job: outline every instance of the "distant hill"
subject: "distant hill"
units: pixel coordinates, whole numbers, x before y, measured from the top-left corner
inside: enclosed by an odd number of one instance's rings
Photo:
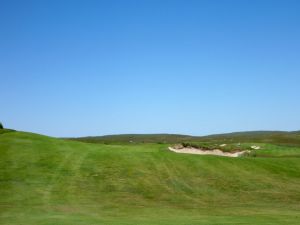
[[[249,132],[239,132],[223,134],[211,135],[203,137],[202,136],[202,141],[223,141],[231,143],[236,142],[254,142],[263,143],[282,144],[289,145],[300,146],[300,132],[298,131],[289,132],[281,131],[251,131]]]
[[[71,138],[72,140],[76,140],[89,143],[174,143],[188,141],[193,139],[195,137],[186,135],[170,134],[122,134],[118,135],[95,136],[75,138]]]
[[[254,142],[261,143],[284,144],[296,146],[300,146],[300,131],[287,132],[285,131],[249,131],[245,132],[239,132],[220,134],[211,135],[205,136],[194,136],[174,134],[128,134],[87,137],[73,138],[69,139],[90,143],[150,143],[170,143],[193,142],[215,142],[219,143],[224,142],[228,143],[241,142]]]

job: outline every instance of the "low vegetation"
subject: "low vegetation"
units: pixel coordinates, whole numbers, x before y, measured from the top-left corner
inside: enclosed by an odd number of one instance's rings
[[[16,130],[8,129],[2,128],[4,129],[0,129],[0,134],[2,134],[10,132],[14,132]]]
[[[100,136],[92,137],[72,138],[70,139],[89,143],[104,143],[108,144],[113,143],[127,144],[146,143],[166,143],[170,144],[183,143],[211,143],[220,145],[225,143],[227,144],[250,143],[264,143],[288,146],[296,146],[300,147],[300,131],[289,132],[275,131],[254,131],[252,132],[241,132],[224,134],[205,136],[191,136],[185,135],[163,134],[132,134],[116,135]]]
[[[186,142],[184,142],[180,144],[184,147],[191,147],[204,150],[213,150],[218,149],[224,152],[235,152],[249,150],[253,150],[253,145],[246,143],[241,144],[241,143],[220,144],[213,142],[190,142],[192,143]]]

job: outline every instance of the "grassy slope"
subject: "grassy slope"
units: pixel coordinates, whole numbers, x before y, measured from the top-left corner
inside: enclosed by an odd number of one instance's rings
[[[13,132],[16,130],[8,129],[0,129],[0,134],[9,133],[9,132]]]
[[[300,131],[291,132],[273,131],[255,131],[251,132],[240,132],[214,135],[198,137],[196,136],[181,135],[167,134],[133,134],[113,135],[93,137],[74,138],[74,140],[78,140],[83,142],[96,143],[129,143],[133,141],[135,143],[171,143],[194,142],[200,142],[225,143],[236,143],[240,142],[245,143],[261,143],[278,144],[294,146],[300,147]]]
[[[164,144],[114,145],[90,144],[56,139],[29,133],[15,132],[0,134],[0,224],[18,225],[23,224],[55,225],[94,224],[142,224],[178,225],[213,224],[290,224],[299,224],[300,218],[300,158],[232,158],[178,154],[167,151]],[[278,152],[285,149],[274,149]]]

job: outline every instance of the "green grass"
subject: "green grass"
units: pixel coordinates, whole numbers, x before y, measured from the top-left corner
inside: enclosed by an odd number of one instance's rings
[[[0,129],[0,134],[2,134],[10,132],[14,132],[16,130],[8,129]]]
[[[295,225],[300,223],[300,158],[294,155],[299,155],[299,148],[268,144],[263,144],[263,149],[257,151],[257,157],[228,158],[224,157],[177,154],[167,150],[167,144],[146,143],[142,144],[92,144],[52,138],[34,134],[21,132],[8,132],[0,135],[0,224],[17,225],[29,224],[34,225],[88,225],[99,224],[110,225],[114,224],[143,225],[194,225],[198,224],[209,225],[237,224],[242,225],[250,224],[265,225],[283,224]]]

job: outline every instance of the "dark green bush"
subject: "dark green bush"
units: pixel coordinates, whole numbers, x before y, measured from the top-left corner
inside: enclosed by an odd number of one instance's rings
[[[0,123],[0,129],[3,129],[4,128],[1,122]]]

